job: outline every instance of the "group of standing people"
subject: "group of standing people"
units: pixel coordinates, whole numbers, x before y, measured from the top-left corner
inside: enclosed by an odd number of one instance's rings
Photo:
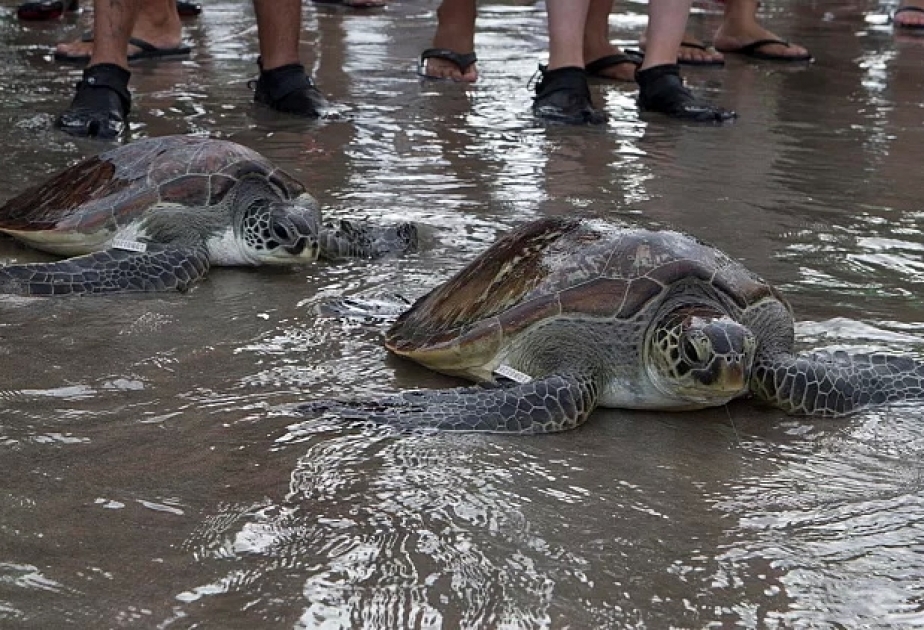
[[[548,0],[549,63],[541,67],[532,109],[537,118],[573,124],[594,124],[604,122],[607,115],[593,103],[587,77],[638,82],[640,108],[695,121],[722,121],[734,117],[734,112],[700,99],[683,85],[680,64],[723,65],[723,52],[778,62],[809,62],[812,56],[804,47],[790,43],[763,27],[757,19],[759,0],[724,0],[724,16],[710,47],[685,33],[692,0],[648,0],[648,25],[638,51],[622,51],[610,42],[608,19],[614,0]],[[187,0],[94,0],[93,37],[57,45],[56,57],[88,62],[69,107],[56,118],[56,126],[68,133],[82,136],[115,137],[124,129],[131,106],[129,60],[188,52],[181,42],[181,15],[197,15],[202,7]],[[259,42],[259,76],[255,85],[255,102],[283,113],[312,118],[323,114],[326,99],[310,79],[299,59],[302,0],[252,0],[257,22]],[[420,73],[427,78],[474,81],[478,78],[474,41],[478,0],[443,0],[437,12],[438,21],[432,45],[420,55]],[[924,27],[924,0],[908,0],[893,14],[897,27]],[[46,16],[77,8],[77,0],[30,0],[19,7],[19,16],[27,20],[29,11],[44,10]],[[382,6],[388,0],[326,0],[354,6]]]

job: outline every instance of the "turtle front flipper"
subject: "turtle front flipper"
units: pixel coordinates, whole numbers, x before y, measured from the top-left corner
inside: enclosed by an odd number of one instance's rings
[[[333,261],[350,258],[376,258],[391,254],[401,254],[417,250],[418,242],[417,226],[412,223],[400,223],[393,226],[379,226],[362,221],[348,220],[340,220],[335,223],[322,225],[319,236],[321,257]]]
[[[209,267],[208,254],[201,248],[179,248],[160,245],[147,245],[144,252],[121,249],[108,249],[56,262],[19,264],[0,267],[0,293],[30,296],[50,296],[128,292],[183,291],[207,274]]]
[[[861,410],[870,406],[924,399],[924,363],[907,356],[837,350],[759,359],[752,372],[751,389],[757,397],[792,414],[803,415],[838,416]]]
[[[424,390],[407,392],[380,400],[364,402],[348,401],[319,401],[301,405],[298,411],[308,414],[329,412],[347,420],[371,421],[406,428],[429,428],[458,431],[523,434],[539,434],[563,431],[579,426],[585,421],[596,406],[599,389],[592,379],[569,375],[551,375],[544,378],[522,383],[491,384],[442,390]]]

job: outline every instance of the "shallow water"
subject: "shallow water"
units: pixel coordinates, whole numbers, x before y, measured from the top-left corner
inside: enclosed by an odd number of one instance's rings
[[[813,49],[818,63],[798,68],[730,59],[725,69],[686,69],[689,85],[740,112],[740,120],[724,127],[694,126],[636,113],[632,86],[599,85],[593,89],[612,117],[605,129],[546,128],[530,121],[527,79],[544,53],[542,7],[483,4],[477,43],[482,79],[473,87],[417,81],[413,56],[429,43],[436,2],[409,0],[369,14],[306,6],[303,52],[320,86],[336,102],[340,118],[308,124],[254,112],[244,82],[253,76],[256,36],[247,2],[206,2],[204,15],[185,27],[195,51],[190,61],[135,66],[132,137],[194,132],[231,138],[261,151],[302,179],[333,214],[411,218],[426,227],[421,253],[379,263],[320,264],[291,271],[217,269],[190,294],[48,301],[4,298],[0,308],[0,627],[284,628],[903,627],[924,625],[924,406],[879,409],[842,420],[798,420],[744,401],[716,410],[678,415],[601,410],[580,430],[539,438],[442,434],[410,435],[295,416],[289,405],[312,398],[451,385],[455,382],[386,356],[379,342],[381,328],[319,318],[313,308],[326,297],[396,292],[414,298],[452,273],[509,227],[535,217],[574,213],[679,228],[715,243],[784,289],[799,316],[801,345],[869,345],[919,353],[923,347],[921,185],[924,39],[893,35],[873,4],[766,2],[768,25]],[[1,15],[4,147],[0,184],[9,197],[46,173],[109,146],[65,137],[50,128],[51,117],[67,102],[78,71],[51,63],[47,44],[83,28],[83,19],[30,27],[15,23],[10,2]],[[612,17],[614,39],[632,44],[642,26],[643,5],[631,4]],[[45,259],[8,241],[0,241],[2,261]],[[709,10],[696,14],[694,28],[708,37],[717,19]]]

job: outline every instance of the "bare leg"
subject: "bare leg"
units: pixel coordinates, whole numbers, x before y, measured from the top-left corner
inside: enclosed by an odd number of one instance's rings
[[[114,64],[127,69],[128,64],[127,59],[128,41],[143,4],[145,0],[94,0],[94,31],[96,40],[89,65],[106,64]]]
[[[145,0],[139,3],[140,7],[131,34],[135,38],[145,41],[158,48],[171,49],[181,45],[181,24],[175,0]],[[58,44],[56,51],[60,54],[70,57],[91,56],[94,49],[94,42],[75,41]],[[138,51],[137,47],[129,45],[126,53],[131,54]],[[96,11],[94,18],[100,13]]]
[[[299,39],[301,28],[301,0],[253,0],[258,25],[260,53],[263,70],[269,70],[286,65],[299,63]]]
[[[649,5],[648,38],[644,61],[640,69],[644,70],[655,66],[667,64],[675,64],[677,60],[677,52],[684,35],[692,0],[650,0]]]
[[[717,49],[729,52],[757,41],[766,39],[779,40],[783,39],[760,25],[756,16],[760,0],[726,0],[723,22],[715,34],[714,42]],[[804,47],[793,44],[787,45],[779,43],[762,45],[759,49],[761,53],[786,57],[804,57],[809,53]]]
[[[447,49],[457,53],[465,54],[474,51],[474,36],[477,11],[476,0],[443,0],[437,11],[438,24],[432,43],[433,48]],[[425,74],[430,77],[451,79],[456,81],[473,82],[479,77],[474,63],[465,68],[460,68],[450,60],[435,57],[425,60]]]
[[[590,0],[547,0],[549,43],[549,59],[548,70],[553,70],[564,67],[584,67],[583,48],[583,37],[590,4]]]
[[[611,56],[623,54],[621,50],[609,42],[609,15],[612,9],[613,0],[591,0],[588,9],[583,42],[583,57],[586,64]],[[634,81],[634,74],[637,64],[631,61],[627,61],[606,66],[595,72],[595,76],[624,81]]]
[[[894,15],[892,23],[896,26],[924,27],[924,0],[903,0]],[[900,11],[906,8],[912,10]],[[920,9],[923,11],[916,11],[912,9]]]

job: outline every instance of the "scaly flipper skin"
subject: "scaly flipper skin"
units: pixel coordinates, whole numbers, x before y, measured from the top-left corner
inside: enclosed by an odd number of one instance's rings
[[[413,391],[373,401],[318,401],[299,406],[299,412],[312,415],[323,412],[332,412],[342,419],[377,422],[407,429],[430,428],[443,430],[515,434],[541,434],[569,430],[583,424],[596,406],[599,389],[592,379],[571,374],[554,375],[520,384],[496,384],[440,390]]]
[[[755,366],[750,387],[757,397],[792,414],[835,417],[848,414],[871,406],[914,400],[924,400],[924,363],[909,357],[876,353],[839,351],[832,352],[816,352],[791,356],[780,356],[771,361],[759,361]]]
[[[167,291],[173,290],[184,291],[207,274],[209,267],[208,255],[203,248],[182,248],[149,244],[145,252],[110,249],[55,262],[0,266],[0,293],[28,296],[48,296]]]
[[[319,235],[321,257],[334,261],[351,258],[376,258],[391,254],[399,254],[416,251],[418,243],[417,227],[412,223],[401,223],[394,226],[378,226],[363,221],[341,220],[334,224],[324,224]]]

